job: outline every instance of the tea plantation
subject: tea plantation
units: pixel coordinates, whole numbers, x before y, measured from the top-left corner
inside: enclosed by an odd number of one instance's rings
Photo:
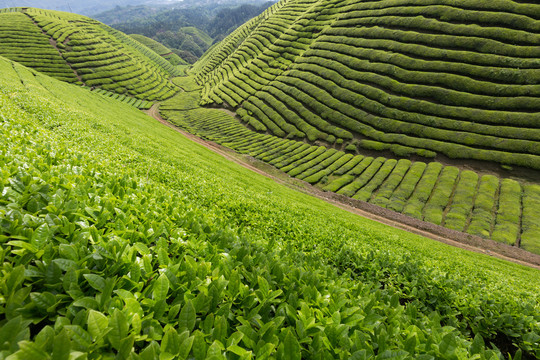
[[[188,78],[177,78],[176,83],[187,90],[163,102],[160,107],[161,114],[169,121],[193,133],[265,162],[296,178],[303,180],[320,188],[373,204],[414,218],[459,231],[518,247],[540,255],[540,224],[537,220],[540,209],[540,183],[504,178],[434,162],[414,161],[356,154],[347,151],[280,137],[263,133],[265,126],[254,117],[249,119],[248,128],[232,116],[217,109],[205,109],[198,106],[200,98],[198,88],[190,83]],[[245,110],[239,108],[238,115],[245,114]],[[265,116],[266,111],[256,115]]]
[[[139,359],[360,358],[473,359],[528,358],[540,356],[539,271],[478,254],[471,253],[365,220],[228,162],[126,104],[46,76],[0,58],[0,172],[0,244],[0,357],[14,359],[68,359],[101,358]]]
[[[540,5],[533,1],[382,0],[378,1],[332,0],[326,1],[290,0],[281,1],[237,30],[207,53],[193,69],[200,83],[204,84],[203,104],[224,104],[236,109],[247,124],[257,123],[256,129],[281,137],[293,138],[353,152],[364,149],[389,151],[399,157],[416,156],[431,158],[439,155],[447,158],[493,162],[503,165],[540,169]]]
[[[0,55],[61,80],[97,88],[138,99],[154,101],[164,99],[174,95],[175,89],[167,80],[173,75],[179,74],[178,70],[168,61],[134,39],[95,20],[82,16],[68,13],[28,8],[13,8],[0,11]]]
[[[139,111],[155,105],[166,120],[194,134],[260,160],[308,184],[417,219],[540,254],[540,180],[534,177],[540,171],[540,6],[533,1],[490,0],[281,0],[216,44],[191,68],[189,77],[174,77],[184,72],[162,47],[144,38],[126,35],[84,16],[29,8],[0,9],[0,359],[149,359],[453,359],[540,359],[540,270],[450,246],[369,220],[282,185],[229,161]],[[486,169],[503,166],[508,176]]]
[[[216,110],[212,115],[204,110],[177,112],[175,103],[194,104],[194,95],[178,94],[162,104],[161,114],[173,123],[199,135],[266,162],[290,175],[321,188],[447,228],[518,247],[540,254],[540,227],[535,220],[540,210],[540,5],[529,1],[382,0],[378,1],[333,0],[329,1],[281,1],[245,24],[207,52],[191,71],[200,87],[201,104],[233,110],[238,120]]]
[[[134,39],[152,50],[169,61],[172,65],[185,65],[188,63],[184,60],[170,49],[158,42],[154,40],[143,35],[134,34],[129,35]]]

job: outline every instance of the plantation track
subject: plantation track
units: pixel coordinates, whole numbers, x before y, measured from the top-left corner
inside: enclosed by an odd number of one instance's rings
[[[416,219],[363,201],[352,199],[346,196],[320,190],[306,182],[292,178],[267,164],[252,157],[239,154],[228,148],[211,141],[205,140],[185,131],[163,119],[159,112],[159,103],[155,103],[150,109],[143,111],[164,125],[173,129],[189,139],[241,166],[271,179],[279,183],[323,200],[347,211],[389,226],[426,237],[439,242],[470,251],[485,254],[533,268],[540,269],[540,256],[531,253],[519,248],[457,231]],[[235,116],[235,112],[225,109],[220,109],[229,115]]]

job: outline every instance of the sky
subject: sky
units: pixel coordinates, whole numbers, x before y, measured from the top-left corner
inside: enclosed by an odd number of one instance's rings
[[[184,0],[0,0],[0,8],[17,7],[33,7],[45,9],[71,12],[88,16],[92,16],[111,9],[117,6],[137,5],[146,4],[152,5],[163,4],[169,4],[177,2],[181,2]],[[204,0],[207,6],[209,2],[222,3],[232,2],[235,3],[245,3],[250,2],[254,3],[261,2],[264,0]]]
[[[0,0],[0,8],[13,7],[34,7],[53,10],[67,11],[85,15],[93,15],[113,8],[116,6],[138,5],[150,2],[155,3],[160,1],[158,0],[80,0]]]

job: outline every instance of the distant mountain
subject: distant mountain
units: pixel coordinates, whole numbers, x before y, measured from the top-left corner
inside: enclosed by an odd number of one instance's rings
[[[183,59],[191,63],[195,62],[212,44],[221,40],[239,26],[248,20],[258,15],[275,2],[269,1],[263,2],[255,0],[253,4],[244,4],[234,7],[226,7],[232,4],[238,4],[240,1],[228,1],[212,2],[196,0],[188,0],[168,6],[145,5],[121,7],[117,7],[112,10],[93,16],[98,20],[103,22],[127,34],[138,34],[148,37],[161,43],[169,48]]]
[[[235,8],[226,8],[219,11],[212,19],[208,25],[207,32],[215,39],[220,40],[230,33],[239,26],[243,24],[250,19],[262,13],[267,8],[273,4],[270,0],[259,5],[245,4]]]
[[[136,5],[148,3],[148,0],[69,0],[0,0],[0,7],[33,7],[45,9],[72,12],[84,15],[90,15],[112,9],[116,6],[121,6]]]
[[[225,7],[232,7],[248,3],[262,3],[267,0],[0,0],[0,8],[17,7],[34,7],[44,9],[64,11],[85,15],[93,15],[102,13],[118,7],[125,7],[143,5],[153,8],[157,7],[161,8],[182,7],[184,8],[198,6],[212,7],[218,9]],[[108,21],[99,20],[108,24]]]

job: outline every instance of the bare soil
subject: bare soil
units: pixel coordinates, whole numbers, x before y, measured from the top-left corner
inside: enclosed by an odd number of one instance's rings
[[[175,130],[191,140],[222,156],[226,159],[234,162],[250,170],[272,179],[277,182],[299,191],[316,197],[347,211],[378,222],[387,225],[429,238],[449,245],[484,254],[530,267],[540,269],[540,256],[531,253],[519,248],[450,229],[410,217],[375,205],[330,192],[326,192],[308,183],[291,177],[268,164],[249,156],[239,154],[214,142],[205,140],[184,131],[163,119],[159,113],[159,104],[155,103],[149,110],[144,111],[162,124]],[[236,116],[233,112],[229,110],[231,116]]]

